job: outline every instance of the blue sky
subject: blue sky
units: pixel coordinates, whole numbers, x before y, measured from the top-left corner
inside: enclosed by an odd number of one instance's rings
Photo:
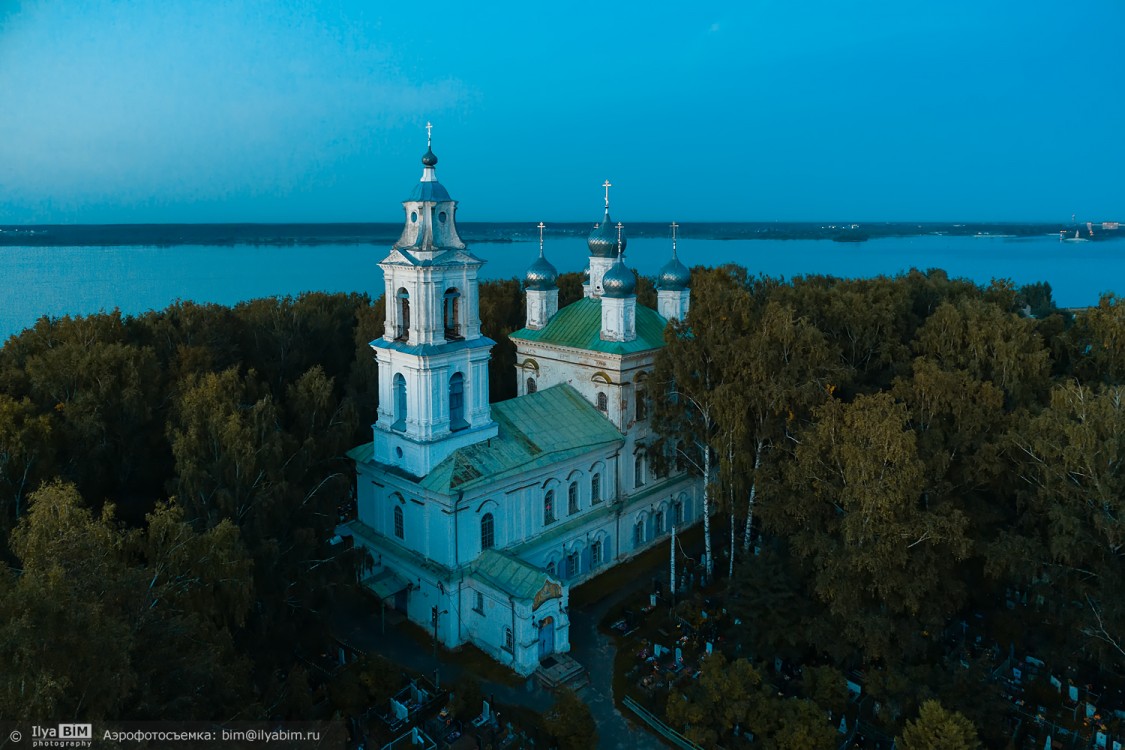
[[[888,2],[827,0],[712,3],[526,3],[255,2],[249,0],[73,3],[0,1],[0,223],[299,221],[399,221],[402,201],[419,174],[427,121],[433,121],[439,177],[460,202],[461,220],[594,221],[600,216],[602,180],[611,179],[614,217],[623,221],[916,220],[1125,220],[1125,42],[1125,4],[1121,0]]]

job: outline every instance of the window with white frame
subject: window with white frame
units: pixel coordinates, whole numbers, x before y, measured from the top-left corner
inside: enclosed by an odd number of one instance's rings
[[[491,513],[487,513],[481,519],[481,549],[484,550],[493,548],[495,543],[494,524],[494,518]]]
[[[514,637],[512,629],[509,627],[504,627],[504,649],[509,652],[514,652]]]
[[[602,502],[601,487],[601,477],[600,473],[595,473],[591,480],[591,503],[596,504]]]
[[[567,578],[572,578],[578,574],[579,570],[579,556],[577,552],[572,552],[566,556],[566,572]]]
[[[579,490],[577,482],[571,482],[568,489],[568,514],[576,514],[579,510]]]
[[[590,548],[591,552],[591,557],[590,561],[592,569],[599,567],[602,563],[602,542],[599,540],[593,541]]]

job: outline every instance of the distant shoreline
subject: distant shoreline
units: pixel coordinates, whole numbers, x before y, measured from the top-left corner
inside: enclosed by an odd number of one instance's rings
[[[189,245],[224,246],[310,246],[342,244],[388,246],[400,237],[401,223],[289,223],[42,225],[0,225],[0,247],[97,247],[130,246],[171,247]],[[1083,238],[1089,238],[1085,224],[993,222],[959,223],[933,222],[887,222],[865,223],[820,222],[688,222],[680,225],[679,236],[686,240],[738,241],[745,240],[825,240],[854,243],[877,239],[925,236],[978,236],[992,238],[1018,239],[1079,232]],[[530,222],[463,222],[458,225],[463,241],[472,244],[531,242],[539,236]],[[593,226],[592,221],[549,224],[544,235],[548,237],[583,237]],[[661,238],[669,236],[667,223],[637,222],[626,226],[629,238]],[[1102,230],[1099,223],[1094,225],[1094,241],[1125,238],[1125,230]]]

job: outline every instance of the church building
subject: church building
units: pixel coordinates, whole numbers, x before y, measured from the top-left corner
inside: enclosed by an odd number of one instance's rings
[[[584,298],[559,310],[556,269],[545,258],[540,224],[540,253],[526,275],[526,327],[510,335],[517,348],[518,397],[494,404],[488,402],[488,363],[493,341],[481,335],[478,302],[480,259],[461,241],[456,228],[457,203],[438,181],[432,146],[422,158],[423,176],[404,203],[406,226],[381,266],[385,281],[386,316],[383,336],[371,343],[379,370],[379,407],[372,440],[348,452],[357,467],[357,518],[338,529],[370,556],[363,583],[385,603],[429,630],[448,648],[472,643],[519,674],[530,675],[548,655],[569,651],[569,588],[667,539],[673,526],[686,527],[701,518],[700,480],[681,474],[658,476],[649,467],[645,449],[651,438],[646,378],[652,370],[667,320],[686,316],[690,300],[688,269],[674,255],[659,275],[657,311],[636,304],[636,276],[623,263],[628,238],[610,219],[607,180],[604,218],[589,235],[590,258]]]

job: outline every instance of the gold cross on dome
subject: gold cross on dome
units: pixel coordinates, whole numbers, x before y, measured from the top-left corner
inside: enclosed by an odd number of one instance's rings
[[[605,206],[608,210],[609,201],[608,198],[608,194],[609,188],[613,186],[607,179],[602,185],[605,189]]]
[[[673,255],[676,251],[676,245],[677,231],[676,231],[679,226],[674,220],[670,226],[672,230]]]
[[[428,147],[432,145],[432,125],[429,121],[426,123],[427,137]]]
[[[543,222],[539,222],[538,226],[539,232],[539,237],[540,255],[543,256],[544,234],[545,225]]]
[[[619,221],[616,226],[617,230],[618,249],[619,257],[620,258],[622,250],[621,246],[622,244],[622,236],[623,224]]]

